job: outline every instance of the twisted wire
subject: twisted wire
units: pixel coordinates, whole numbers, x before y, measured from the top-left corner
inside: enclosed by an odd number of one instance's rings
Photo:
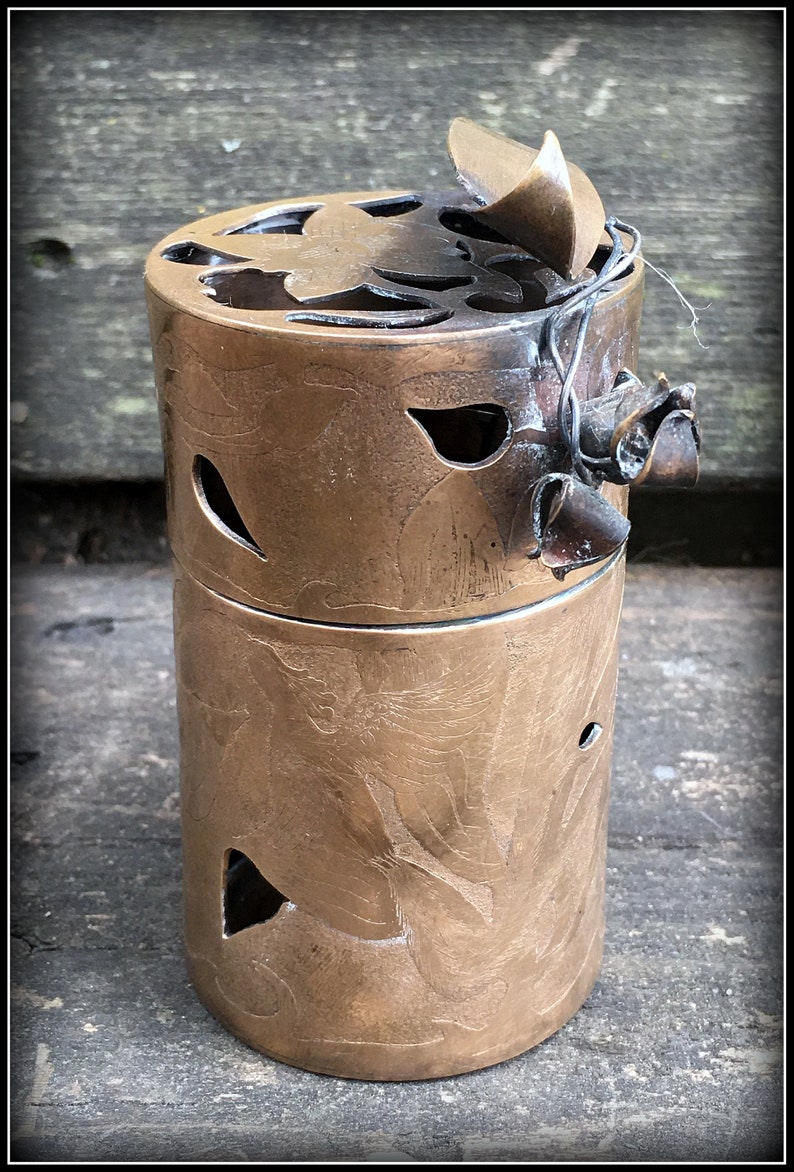
[[[546,321],[546,340],[556,370],[562,384],[558,406],[558,428],[575,472],[586,484],[593,485],[595,468],[610,461],[586,456],[581,452],[580,441],[581,406],[574,390],[574,381],[584,348],[588,326],[599,295],[606,287],[629,268],[638,254],[641,246],[641,236],[636,228],[614,217],[608,217],[605,227],[612,240],[611,252],[601,271],[554,311]],[[566,368],[560,354],[559,339],[563,325],[581,305],[582,311],[571,357]],[[632,243],[626,252],[620,232],[630,235]]]

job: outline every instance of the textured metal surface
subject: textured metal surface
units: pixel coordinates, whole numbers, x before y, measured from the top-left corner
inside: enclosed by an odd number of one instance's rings
[[[150,253],[147,263],[147,282],[170,301],[198,315],[254,328],[299,328],[300,324],[374,328],[387,331],[436,325],[455,317],[444,330],[493,327],[506,315],[525,314],[563,301],[580,286],[561,276],[518,241],[483,224],[465,193],[456,189],[440,192],[390,191],[322,194],[249,206],[203,218],[170,234]],[[604,261],[611,245],[602,220],[587,261]]]
[[[149,249],[164,233],[203,214],[307,192],[455,186],[444,145],[445,128],[458,113],[537,148],[550,125],[571,159],[593,179],[606,209],[641,227],[647,259],[670,274],[700,315],[700,350],[673,291],[651,274],[643,314],[640,378],[651,386],[662,369],[674,385],[692,377],[698,383],[704,435],[699,507],[710,508],[710,493],[735,489],[746,496],[776,486],[782,470],[781,273],[782,122],[780,11],[634,10],[480,9],[446,11],[351,10],[107,11],[86,22],[55,9],[14,13],[11,45],[13,342],[12,470],[18,478],[64,482],[162,479],[162,452],[139,278]],[[763,500],[757,500],[758,530],[765,525]]]
[[[325,1073],[363,1078],[410,1079],[451,1074],[491,1064],[525,1050],[553,1032],[580,1006],[595,980],[601,958],[606,822],[623,564],[619,557],[593,579],[544,605],[479,622],[400,630],[327,627],[293,622],[223,600],[178,570],[175,594],[188,958],[192,978],[205,1004],[232,1030],[274,1057]],[[230,863],[248,870],[248,892],[233,880]]]
[[[561,381],[544,334],[554,311],[559,351],[570,358],[578,334],[579,316],[559,314],[568,284],[513,244],[479,238],[477,227],[460,211],[463,195],[387,192],[313,197],[241,209],[201,221],[167,237],[151,254],[147,268],[149,306],[164,433],[172,547],[182,566],[218,592],[263,609],[321,621],[381,624],[466,617],[526,605],[561,588],[548,567],[528,556],[535,543],[530,506],[534,482],[560,467],[566,456],[557,421]],[[640,259],[597,298],[573,386],[583,403],[609,390],[622,367],[635,367],[644,268]],[[227,263],[232,254],[255,257],[259,277],[276,283],[280,300],[253,309],[244,303],[252,261]],[[392,240],[406,238],[402,295],[432,303],[419,309],[395,310],[394,281],[374,274],[396,269]],[[304,305],[286,291],[287,252],[294,257],[305,293],[310,273],[325,271],[310,287],[328,295]],[[349,301],[375,289],[388,307],[354,310]],[[602,498],[625,512],[625,488],[604,484]],[[356,252],[358,268],[337,261],[337,249]],[[320,206],[325,228],[314,237],[309,230]],[[343,293],[341,288],[366,277],[367,289]],[[329,221],[331,209],[339,213],[340,238]],[[435,289],[456,270],[455,287]],[[427,288],[415,273],[423,256]],[[422,325],[426,313],[445,318]],[[331,295],[330,269],[338,270]]]
[[[160,243],[148,258],[147,290],[165,449],[171,540],[177,562],[175,609],[181,745],[187,946],[191,976],[203,1001],[231,1030],[274,1057],[321,1072],[356,1078],[410,1080],[470,1071],[518,1054],[558,1029],[581,1004],[595,981],[602,951],[606,818],[626,521],[626,456],[648,439],[641,474],[680,471],[670,424],[695,421],[684,393],[662,385],[649,403],[633,383],[643,278],[639,232],[605,213],[591,184],[570,174],[552,137],[507,197],[508,214],[487,220],[455,194],[392,192],[312,197],[239,209],[188,226]],[[607,455],[582,450],[582,439],[602,442],[603,423],[583,431],[582,411],[620,386]],[[493,161],[493,136],[466,123],[467,181]],[[500,208],[503,173],[485,188]]]

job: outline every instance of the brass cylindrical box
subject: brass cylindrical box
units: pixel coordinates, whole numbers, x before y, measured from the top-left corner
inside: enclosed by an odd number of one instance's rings
[[[148,260],[147,288],[166,461],[170,538],[176,562],[175,620],[181,750],[187,951],[191,978],[207,1008],[245,1041],[278,1059],[327,1074],[370,1079],[418,1079],[474,1070],[518,1054],[555,1032],[580,1005],[596,979],[602,951],[606,821],[623,570],[622,546],[603,556],[582,546],[564,576],[536,554],[539,509],[532,488],[561,466],[560,379],[548,347],[548,322],[568,294],[551,271],[467,215],[460,195],[360,192],[258,205],[202,220],[161,241]],[[624,368],[635,368],[643,267],[638,257],[630,270],[599,293],[575,379],[575,394],[585,405],[610,391]],[[560,323],[559,351],[568,360],[576,343],[578,318]],[[624,514],[627,488],[604,482],[598,497]]]

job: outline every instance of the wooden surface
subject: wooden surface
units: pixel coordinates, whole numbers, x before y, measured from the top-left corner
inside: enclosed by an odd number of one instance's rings
[[[301,1161],[717,1160],[778,1158],[782,1143],[780,1052],[781,998],[781,579],[777,571],[629,568],[624,611],[608,866],[607,947],[600,979],[584,1007],[561,1032],[533,1051],[496,1068],[448,1080],[401,1084],[354,1083],[313,1075],[267,1060],[230,1036],[203,1010],[187,982],[181,954],[180,849],[169,573],[164,568],[129,567],[20,570],[14,587],[15,677],[12,751],[14,856],[13,1029],[14,1156],[21,1160]]]
[[[15,363],[12,416],[14,471],[21,477],[58,480],[160,478],[162,468],[141,276],[145,254],[161,237],[200,215],[274,198],[355,188],[445,188],[455,185],[444,142],[452,118],[463,115],[536,146],[547,128],[556,130],[568,158],[588,171],[608,208],[642,229],[646,258],[671,273],[701,313],[702,350],[686,327],[688,316],[665,283],[649,275],[639,373],[648,381],[655,370],[698,382],[704,439],[702,488],[770,484],[781,475],[781,13],[772,11],[432,12],[144,11],[123,12],[31,11],[13,14],[12,43]]]

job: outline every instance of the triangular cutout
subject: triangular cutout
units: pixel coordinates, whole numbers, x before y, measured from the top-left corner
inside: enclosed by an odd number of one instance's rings
[[[232,849],[227,855],[224,879],[224,935],[230,936],[253,925],[265,922],[273,917],[287,900],[260,872],[253,862],[242,852]]]

